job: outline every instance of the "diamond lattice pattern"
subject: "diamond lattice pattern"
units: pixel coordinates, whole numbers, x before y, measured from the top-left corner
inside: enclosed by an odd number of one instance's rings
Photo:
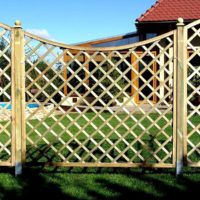
[[[188,30],[188,38],[187,45],[189,50],[188,51],[188,58],[187,67],[188,65],[187,85],[188,89],[187,90],[188,94],[187,101],[188,114],[187,119],[187,155],[188,165],[191,165],[200,166],[200,47],[199,49],[200,43],[200,25],[196,25],[189,29]]]
[[[0,26],[0,103],[0,155],[0,165],[4,165],[4,163],[11,163],[11,111],[11,44],[10,39],[11,41],[11,31],[6,29],[6,28]]]
[[[173,51],[174,41],[172,32],[167,37],[142,46],[125,49],[115,50],[81,50],[62,48],[36,40],[27,35],[25,38],[26,42],[25,46],[26,58],[26,100],[27,104],[26,115],[27,143],[27,162],[60,162],[73,165],[78,163],[82,164],[93,163],[99,166],[106,164],[118,165],[119,164],[134,164],[138,163],[147,164],[159,164],[163,166],[173,164],[173,133],[172,129],[173,69]]]

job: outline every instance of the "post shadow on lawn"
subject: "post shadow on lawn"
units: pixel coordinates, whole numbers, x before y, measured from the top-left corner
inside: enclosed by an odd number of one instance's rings
[[[127,199],[134,199],[138,197],[138,198],[143,199],[165,199],[169,200],[171,198],[177,197],[185,199],[186,198],[191,198],[191,196],[198,196],[199,192],[200,182],[196,182],[191,180],[184,176],[182,176],[175,178],[175,185],[171,185],[163,180],[159,179],[161,178],[156,178],[152,176],[149,177],[144,175],[138,174],[136,174],[131,177],[141,182],[141,181],[147,184],[151,184],[155,190],[154,193],[148,192],[145,191],[144,188],[140,187],[140,189],[134,189],[133,187],[129,187],[124,184],[120,182],[117,183],[112,181],[112,180],[100,178],[96,179],[96,182],[100,184],[102,188],[103,187],[106,187],[107,189],[116,193],[115,197],[112,198],[116,200]],[[105,197],[103,194],[98,192],[98,190],[91,190],[89,188],[87,192],[89,196],[96,196],[100,198],[98,199],[104,199]],[[126,175],[128,179],[129,177],[130,179],[130,175]]]
[[[22,175],[17,177],[16,178],[12,172],[12,178],[16,180],[18,185],[12,188],[10,187],[4,187],[0,182],[0,199],[28,199],[37,199],[35,200],[44,199],[51,199],[55,198],[58,200],[65,200],[67,199],[72,200],[76,200],[76,198],[69,195],[65,193],[60,189],[58,184],[50,182],[44,177],[40,174],[36,172],[33,171],[35,170],[28,170]]]
[[[16,178],[12,174],[12,178],[17,181],[17,186],[13,187],[5,187],[0,183],[0,199],[49,199],[55,198],[59,200],[66,199],[76,200],[81,198],[65,193],[61,190],[61,186],[67,187],[72,186],[78,190],[81,189],[87,194],[88,199],[135,199],[136,197],[144,199],[154,199],[157,197],[160,199],[167,199],[171,198],[175,196],[184,197],[191,197],[191,195],[198,195],[200,183],[190,179],[186,175],[176,178],[174,174],[167,173],[165,174],[161,174],[157,173],[153,174],[148,174],[136,172],[126,171],[126,169],[124,173],[111,173],[113,174],[108,173],[107,172],[108,176],[103,176],[107,173],[98,173],[92,180],[92,184],[89,185],[87,184],[90,174],[83,174],[84,176],[87,175],[85,179],[77,177],[77,181],[73,181],[70,186],[66,184],[67,174],[63,174],[63,177],[61,174],[49,173],[39,173],[36,169],[28,168],[24,170],[23,175]],[[145,190],[144,186],[148,187],[150,185],[154,188],[154,193],[149,192]],[[57,182],[53,182],[48,179],[52,174],[56,180],[60,180]],[[167,175],[173,183],[168,182],[165,180]],[[133,184],[129,184],[130,179],[134,180]],[[117,179],[111,175],[120,175]],[[106,193],[107,190],[110,191],[109,197]],[[138,183],[135,188],[134,183]],[[79,173],[80,177],[83,173]],[[156,192],[158,196],[154,196]]]

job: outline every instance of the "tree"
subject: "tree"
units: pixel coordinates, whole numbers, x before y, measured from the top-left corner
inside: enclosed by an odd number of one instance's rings
[[[11,80],[11,67],[12,66],[8,67],[10,63],[11,57],[11,50],[9,47],[6,51],[7,45],[8,47],[7,41],[5,41],[2,37],[0,40],[0,86],[1,90],[5,89],[5,87],[10,83],[9,76]],[[3,102],[10,101],[10,97],[9,99],[8,96],[11,96],[11,87],[8,87],[4,92],[0,92],[0,101]],[[6,92],[9,95],[5,95]],[[7,66],[7,70],[6,68]]]
[[[47,68],[48,68],[48,64],[45,62],[37,59],[32,61],[32,64],[36,66],[32,68],[31,67],[30,63],[26,62],[25,66],[26,70],[26,72],[29,71],[28,76],[30,76],[26,78],[26,82],[25,84],[27,88],[31,83],[31,86],[28,91],[34,95],[37,93],[39,93],[39,95],[37,95],[37,100],[40,101],[46,101],[44,100],[48,98],[47,97],[53,94],[55,90],[52,86],[53,85],[49,84],[48,80],[50,80],[57,74],[54,72],[62,70],[61,69],[61,67],[59,63],[58,62],[55,66],[51,66],[48,70],[45,69]],[[58,76],[59,77],[56,77],[52,83],[53,84],[58,88],[62,83],[62,79]],[[60,101],[61,97],[57,92],[53,97],[53,98],[56,102]],[[40,72],[44,72],[44,70],[46,70],[46,73],[45,71],[44,76],[41,76],[40,75]],[[43,91],[41,91],[40,92],[39,87],[41,88],[45,87]],[[36,80],[37,79],[36,83],[32,84],[32,82],[32,81]],[[27,100],[31,98],[27,94]],[[45,78],[46,76],[46,80]]]
[[[116,69],[112,69],[113,67],[110,63],[106,62],[103,66],[102,64],[101,71],[99,68],[94,74],[95,78],[98,80],[99,80],[103,77],[105,77],[101,82],[102,85],[106,88],[110,87],[113,83],[120,75],[120,74]],[[119,87],[118,87],[115,85],[112,86],[109,90],[109,91],[114,97],[117,96],[117,98],[116,99],[121,102],[123,101],[123,93],[119,95],[118,95],[125,86],[125,80],[122,78],[121,77],[117,83],[116,83]],[[106,104],[110,103],[111,100],[112,102],[112,97],[106,92],[101,98],[102,101]],[[97,95],[98,96],[103,95],[101,94],[105,91],[104,90],[100,85],[97,85],[94,89],[94,91]],[[91,81],[91,87],[95,85],[95,80]],[[104,73],[110,73],[106,77],[102,71],[106,72]],[[116,63],[116,60],[112,59],[112,63]],[[109,105],[114,105],[116,101],[114,101]],[[120,72],[122,66],[118,66]],[[100,105],[103,103],[99,102],[96,104]],[[119,89],[120,86],[121,89]]]
[[[198,73],[197,74],[197,70],[195,74],[192,73],[194,73],[193,69],[190,67],[188,67],[188,77],[193,74],[192,78],[191,76],[190,82],[192,86],[193,85],[194,88],[198,88],[200,84],[200,77]],[[194,69],[198,69],[200,67],[199,64],[199,55],[196,55],[190,62]],[[198,106],[200,102],[200,96],[197,92],[192,96],[191,101],[194,104],[192,105]],[[191,88],[188,84],[188,96],[194,91],[193,88]]]

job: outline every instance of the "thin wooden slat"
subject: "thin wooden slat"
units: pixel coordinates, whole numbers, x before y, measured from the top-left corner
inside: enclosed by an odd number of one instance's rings
[[[11,31],[11,27],[5,24],[1,23],[0,22],[0,27],[1,27],[7,30]]]
[[[14,166],[11,162],[11,160],[9,161],[3,162],[5,161],[0,162],[0,166],[8,166],[6,167]]]
[[[133,81],[134,87],[132,86],[131,89],[131,96],[137,93],[137,96],[136,94],[134,99],[137,104],[139,101],[139,95],[136,89],[135,88],[135,87],[138,88],[139,88],[139,83],[137,77],[138,77],[134,70],[131,70],[131,80],[134,80],[136,81]],[[136,58],[132,53],[131,55],[131,63],[137,72],[139,71],[138,63],[136,63]]]
[[[81,51],[106,51],[114,51],[128,49],[135,47],[138,47],[146,45],[152,43],[156,41],[158,41],[164,38],[172,36],[175,32],[176,31],[171,31],[167,33],[166,33],[148,40],[131,44],[132,45],[127,45],[115,47],[97,48],[84,47],[80,46],[76,46],[68,45],[53,41],[46,39],[40,37],[35,35],[28,32],[25,32],[25,35],[29,37],[34,39],[43,43],[46,43],[50,45],[57,46],[64,49],[76,50]]]
[[[200,162],[197,162],[195,163],[191,161],[188,161],[187,166],[197,168],[199,168],[200,164]]]
[[[89,62],[87,62],[87,58],[88,57],[84,56],[84,62],[85,62],[84,66],[86,70],[85,71],[85,75],[86,81],[85,82],[88,86],[89,84],[89,78],[90,76],[88,72],[89,72]]]
[[[67,77],[68,79],[67,74],[67,69],[65,68],[63,72],[63,76],[66,81],[67,81]],[[64,87],[64,93],[66,97],[68,92],[67,86],[67,82]]]
[[[57,162],[38,162],[36,163],[30,163],[31,167],[34,164],[34,165],[39,166],[46,166],[63,167],[98,167],[115,168],[130,168],[135,167],[152,168],[172,168],[176,167],[172,164],[153,164],[131,163],[133,162],[129,163],[95,163],[79,162],[75,163]],[[28,163],[27,166],[29,165]]]

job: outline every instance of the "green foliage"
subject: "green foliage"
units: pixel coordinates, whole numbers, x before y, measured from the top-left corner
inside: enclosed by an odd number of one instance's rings
[[[3,52],[4,52],[0,57],[0,67],[1,71],[5,70],[4,71],[0,76],[0,88],[4,89],[10,82],[11,81],[7,78],[10,77],[11,77],[11,67],[8,67],[10,63],[9,59],[11,59],[11,51],[9,47],[6,52],[5,50],[7,46],[6,41],[5,41],[2,39],[0,39],[0,51]],[[1,93],[0,96],[0,101],[3,102],[10,101],[10,100],[5,94],[5,93]],[[7,94],[11,96],[11,87],[8,87],[5,91]],[[5,74],[6,72],[6,76]]]
[[[198,88],[200,84],[200,77],[197,72],[195,74],[194,71],[190,66],[188,69],[188,77],[192,76],[189,81],[196,90],[197,86]],[[191,100],[191,101],[193,104],[198,106],[200,102],[199,101],[199,95],[196,91],[196,93],[194,93],[193,94],[194,89],[188,85],[188,96],[192,94],[193,93],[192,97]],[[197,70],[199,67],[199,56],[195,56],[190,62],[194,69],[196,68]]]
[[[200,77],[197,73],[195,74],[194,74],[190,80],[190,84],[191,82],[192,84],[195,88],[199,86],[200,84]],[[193,70],[189,69],[188,72],[188,76],[190,76],[193,72]],[[189,94],[192,94],[190,93],[194,90],[190,88],[189,90]]]
[[[45,96],[50,95],[56,90],[49,84],[46,88],[45,86],[49,80],[50,80],[56,75],[56,71],[57,71],[61,70],[61,66],[60,63],[58,63],[47,70],[48,66],[47,62],[41,61],[38,59],[34,59],[36,60],[30,58],[30,62],[25,61],[25,71],[29,73],[28,74],[30,78],[26,78],[25,82],[25,86],[28,87],[31,83],[32,84],[30,88],[29,89],[30,94],[34,91],[39,93],[40,94],[36,96],[39,101],[44,101],[47,97]],[[1,71],[3,71],[1,75],[0,76],[0,88],[5,89],[5,87],[10,83],[9,76],[11,80],[11,62],[10,64],[11,56],[11,50],[9,47],[6,51],[6,49],[8,45],[6,41],[5,40],[1,38],[0,41],[0,52],[4,52],[0,57],[0,67]],[[0,100],[1,102],[5,102],[10,101],[10,100],[6,94],[5,96],[5,92],[10,96],[11,96],[11,87],[8,87],[6,90],[0,94]],[[60,77],[56,77],[52,83],[57,87],[59,87],[62,83],[62,81]],[[53,97],[54,100],[59,101],[61,98],[59,94],[55,94]],[[37,78],[45,69],[46,71],[44,74],[48,80],[47,80],[46,81],[44,77]],[[27,94],[26,95],[26,101],[27,101],[32,97]],[[40,91],[40,88],[42,88],[45,87],[44,92]],[[32,70],[31,68],[32,64],[36,66]],[[32,82],[37,79],[36,83],[32,83]],[[38,70],[35,69],[37,68]]]
[[[47,84],[56,76],[56,71],[58,71],[62,69],[58,66],[53,66],[49,67],[47,63],[43,61],[37,60],[32,61],[32,63],[36,66],[32,69],[31,70],[31,66],[27,61],[25,65],[26,71],[26,72],[29,71],[28,75],[29,75],[30,78],[26,78],[26,82],[25,84],[27,88],[30,84],[29,92],[32,93],[38,93],[37,98],[37,100],[41,101],[45,101],[46,98],[47,100],[47,96],[49,96],[53,94],[55,90],[56,89],[52,87],[51,84]],[[57,89],[62,83],[62,81],[60,77],[58,75],[52,82]],[[58,101],[62,98],[61,97],[57,92],[53,97],[54,101]],[[41,72],[42,74],[43,72],[44,76],[40,76],[40,78],[38,78]],[[33,83],[32,85],[32,81],[36,80],[37,79],[36,83]],[[32,97],[27,96],[27,100],[31,98]],[[45,76],[46,78],[46,79],[44,78]],[[39,89],[41,88],[42,90]]]
[[[80,67],[76,62],[72,62],[70,65],[70,67],[71,71],[68,70],[68,72],[67,77],[71,77],[70,78],[68,86],[68,91],[70,92],[75,86],[76,88],[79,83],[80,85],[76,90],[76,92],[81,94],[85,92],[85,89],[82,83],[81,85],[80,82],[81,79],[82,81],[85,77],[85,72],[82,68],[81,70]],[[75,76],[71,78],[72,75],[74,74],[77,73],[77,77],[76,78]],[[80,79],[79,81],[78,77],[77,79],[78,76]]]
[[[107,62],[103,65],[102,64],[101,71],[99,68],[94,74],[95,78],[98,80],[104,77],[100,84],[94,88],[94,92],[99,96],[104,92],[104,90],[101,85],[103,85],[105,88],[106,90],[120,75],[116,68],[115,70],[112,65]],[[118,97],[116,99],[121,102],[123,101],[123,93],[119,95],[118,95],[120,92],[125,86],[125,80],[122,78],[120,78],[115,85],[112,86],[109,90],[109,92],[106,92],[101,98],[102,101],[106,104],[108,104],[111,100],[112,102],[112,98],[110,94],[111,94],[115,97],[116,96]],[[119,71],[121,71],[120,66],[118,66]],[[96,82],[92,81],[92,85],[96,84],[94,83]],[[113,60],[113,64],[114,63],[117,61]],[[97,104],[101,104],[100,102]],[[111,105],[114,104],[113,102]],[[105,75],[106,74],[108,75]]]

